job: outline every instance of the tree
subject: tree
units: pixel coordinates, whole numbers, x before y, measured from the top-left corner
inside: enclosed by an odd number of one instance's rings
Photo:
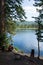
[[[5,28],[6,26],[7,28],[6,29],[9,27],[7,26],[6,25],[10,23],[9,22],[11,23],[13,18],[15,23],[16,19],[18,22],[18,20],[22,21],[23,19],[24,16],[25,18],[25,13],[21,5],[22,4],[22,0],[4,0],[6,1],[2,0],[1,2],[4,2],[4,5],[2,6],[2,3],[1,6],[2,7],[4,7],[2,8],[1,8],[3,12],[5,13],[3,14],[2,14],[4,18],[1,20],[5,19],[4,23],[5,23]],[[1,18],[2,18],[2,17],[1,16]],[[5,22],[5,21],[6,21],[7,22]],[[3,28],[4,28],[4,27],[3,26]]]
[[[42,14],[43,10],[43,0],[35,0],[35,2],[34,6],[36,6],[40,8],[41,6],[41,9],[37,9],[38,13],[39,11],[39,16],[34,18],[36,19],[35,23],[36,21],[38,25],[38,28],[36,32],[38,43],[38,59],[40,55],[40,51],[39,42],[43,42],[43,41],[42,37],[43,38],[42,34],[43,32],[42,31],[43,27],[42,29],[43,25],[42,26],[43,19],[42,21],[43,17],[43,12]]]
[[[0,0],[0,44],[3,44],[3,42],[1,41],[5,40],[6,37],[5,36],[6,32],[11,33],[12,33],[12,32],[15,28],[15,23],[16,21],[20,21],[24,20],[25,17],[26,19],[25,13],[22,7],[22,0]],[[14,21],[13,22],[13,20],[14,20]],[[5,37],[5,38],[4,39],[4,37]],[[5,42],[4,41],[4,43],[5,43]]]

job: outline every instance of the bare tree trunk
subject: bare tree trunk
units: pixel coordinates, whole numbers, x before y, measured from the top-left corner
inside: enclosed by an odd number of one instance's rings
[[[40,56],[40,50],[39,43],[39,39],[38,42],[38,60]]]

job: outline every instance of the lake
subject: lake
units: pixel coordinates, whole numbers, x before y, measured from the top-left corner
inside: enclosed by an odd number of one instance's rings
[[[38,53],[38,47],[37,36],[34,34],[36,34],[35,30],[18,30],[17,29],[16,34],[13,38],[14,41],[13,45],[21,50],[25,53],[30,53],[32,48],[33,50],[34,48],[36,56]],[[43,42],[38,43],[40,44],[40,55],[43,56]]]

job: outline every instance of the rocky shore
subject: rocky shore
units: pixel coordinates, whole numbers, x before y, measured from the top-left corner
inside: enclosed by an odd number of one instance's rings
[[[17,55],[16,53],[10,52],[0,52],[0,65],[43,65],[43,60],[35,58],[29,57],[25,55],[19,55],[21,54]],[[15,58],[15,56],[16,56],[16,57]]]

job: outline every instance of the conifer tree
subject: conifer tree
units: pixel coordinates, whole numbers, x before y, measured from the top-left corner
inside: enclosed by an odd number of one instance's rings
[[[39,11],[39,16],[34,18],[36,19],[35,23],[36,21],[38,25],[38,28],[36,32],[38,43],[38,59],[40,55],[40,49],[39,42],[43,42],[43,38],[42,40],[43,36],[42,37],[43,30],[42,32],[43,26],[43,0],[35,0],[35,2],[34,6],[40,7],[38,8],[40,9],[37,8],[38,13]]]
[[[24,0],[0,0],[0,45],[6,42],[4,41],[6,38],[5,34],[7,33],[5,32],[12,33],[13,30],[14,32],[15,27],[15,23],[16,21],[20,21],[24,20],[25,17],[26,19],[25,13],[22,7],[22,1]],[[14,21],[13,22],[13,20],[14,20]],[[2,43],[2,41],[3,41],[3,42]]]

